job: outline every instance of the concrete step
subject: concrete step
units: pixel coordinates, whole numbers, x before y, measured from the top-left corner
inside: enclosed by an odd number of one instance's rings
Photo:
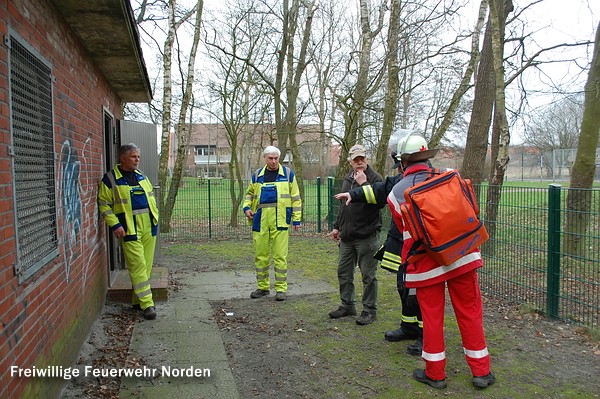
[[[127,269],[121,269],[116,272],[114,279],[111,285],[108,289],[107,295],[107,299],[117,302],[131,303],[132,291],[131,281]],[[153,267],[150,281],[154,302],[164,302],[168,301],[168,269],[165,267]]]

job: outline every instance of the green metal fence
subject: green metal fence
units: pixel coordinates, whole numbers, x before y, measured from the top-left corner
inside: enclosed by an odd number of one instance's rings
[[[503,186],[496,214],[488,213],[493,208],[487,202],[488,185],[478,187],[481,216],[491,234],[491,239],[481,248],[486,266],[480,270],[480,280],[483,291],[511,302],[524,305],[551,317],[594,328],[600,328],[600,190],[570,190],[552,184],[544,186]],[[188,178],[181,186],[173,212],[170,230],[161,232],[161,239],[168,241],[192,241],[197,239],[250,237],[250,228],[240,208],[233,219],[229,180],[199,180]],[[329,178],[304,181],[303,220],[300,232],[294,234],[315,235],[329,233],[339,204],[333,198],[342,182]],[[584,214],[577,214],[567,208],[567,199],[570,193],[590,200],[591,209]],[[577,243],[577,251],[562,249],[566,240]],[[384,229],[390,225],[390,215],[387,206],[383,212]],[[566,228],[568,219],[577,220],[570,232]]]

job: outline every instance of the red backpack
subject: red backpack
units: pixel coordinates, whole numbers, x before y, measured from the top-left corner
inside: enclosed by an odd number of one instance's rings
[[[426,254],[441,265],[448,265],[476,249],[489,238],[486,228],[479,218],[479,210],[476,198],[470,180],[462,178],[456,170],[450,170],[442,172],[438,169],[430,169],[426,180],[406,190],[404,194],[406,202],[400,205],[401,215],[406,228],[415,242],[409,252],[406,263],[413,263]]]

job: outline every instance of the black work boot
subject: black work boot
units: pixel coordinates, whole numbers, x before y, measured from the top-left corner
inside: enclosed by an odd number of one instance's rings
[[[143,310],[143,317],[148,320],[156,319],[157,313],[154,306],[151,306]]]
[[[275,297],[276,301],[282,301],[286,300],[286,293],[284,292],[277,292]]]
[[[445,379],[441,380],[434,380],[428,377],[423,369],[415,369],[413,373],[413,378],[419,382],[423,383],[437,389],[444,389],[448,386]]]
[[[254,299],[269,295],[270,295],[270,291],[269,290],[265,290],[257,289],[250,294],[250,297]]]
[[[472,382],[473,386],[477,388],[484,389],[493,384],[496,382],[495,376],[490,372],[488,375],[479,377],[473,376]]]
[[[398,328],[400,329],[385,332],[384,337],[385,340],[391,342],[398,342],[404,340],[415,339],[418,337],[415,335],[406,333],[402,328]]]
[[[374,313],[370,313],[366,311],[362,311],[361,315],[356,319],[356,324],[361,325],[367,325],[372,323],[376,320],[376,316]]]
[[[411,344],[408,345],[406,351],[407,354],[415,356],[420,356],[422,355],[423,343],[423,339],[422,337],[418,337],[415,343]]]
[[[333,319],[336,319],[349,316],[354,316],[356,315],[356,311],[345,308],[341,306],[336,309],[336,310],[329,312],[329,317]]]

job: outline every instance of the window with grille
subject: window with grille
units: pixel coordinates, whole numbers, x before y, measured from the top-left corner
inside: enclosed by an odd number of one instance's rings
[[[15,270],[20,282],[31,276],[58,254],[57,219],[55,177],[52,100],[52,74],[48,63],[39,56],[30,51],[21,39],[11,33],[9,50],[10,80],[11,133],[13,161],[15,211],[17,247],[17,262]]]

